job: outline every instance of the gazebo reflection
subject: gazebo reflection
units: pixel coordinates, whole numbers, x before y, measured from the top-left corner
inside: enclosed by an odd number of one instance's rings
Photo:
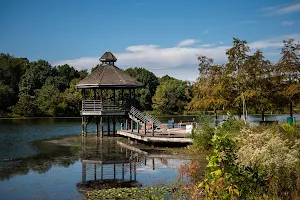
[[[117,144],[116,140],[108,138],[108,139],[99,138],[95,139],[89,141],[88,138],[82,138],[82,153],[81,157],[82,167],[82,179],[80,183],[77,183],[77,188],[81,191],[85,191],[95,189],[105,189],[117,187],[141,187],[142,185],[136,181],[137,175],[136,173],[137,165],[141,160],[141,155],[129,149],[125,149]],[[89,143],[96,143],[97,144],[86,144]]]

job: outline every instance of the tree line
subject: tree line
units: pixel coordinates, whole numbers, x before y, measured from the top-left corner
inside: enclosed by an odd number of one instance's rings
[[[222,110],[231,111],[241,116],[245,108],[252,113],[261,113],[263,120],[265,112],[284,112],[287,107],[289,107],[289,114],[293,117],[293,103],[299,107],[300,91],[300,44],[293,39],[283,41],[283,46],[281,49],[281,57],[279,61],[273,64],[265,58],[259,49],[250,55],[250,49],[245,40],[241,40],[234,38],[232,47],[226,51],[228,62],[224,64],[214,64],[212,59],[205,56],[199,56],[199,77],[192,87],[192,93],[191,102],[187,105],[187,109],[192,110],[210,110],[214,112],[215,117],[217,117],[217,111]]]
[[[44,116],[80,116],[80,109],[82,97],[80,90],[75,88],[76,84],[89,74],[88,70],[77,70],[73,67],[68,65],[52,66],[47,61],[43,60],[34,61],[30,62],[27,58],[16,58],[8,54],[1,53],[0,56],[0,117],[18,117],[23,116],[27,117]],[[187,103],[187,98],[184,93],[184,89],[190,87],[189,82],[176,79],[167,75],[161,78],[156,77],[153,73],[143,68],[136,67],[124,70],[132,76],[145,85],[145,87],[137,90],[136,99],[136,106],[142,110],[152,110],[152,108],[163,111],[162,114],[169,113],[177,113],[183,111],[184,107]],[[90,71],[93,71],[101,65],[97,65]],[[91,92],[90,97],[93,98],[93,94]]]
[[[136,93],[136,108],[145,111],[151,111],[155,114],[180,114],[187,112],[212,111],[216,117],[218,111],[230,111],[234,114],[242,115],[245,105],[249,113],[262,113],[262,119],[267,112],[285,112],[287,107],[292,115],[294,106],[300,107],[299,101],[300,97],[300,44],[292,39],[283,42],[283,46],[281,50],[281,58],[277,63],[273,64],[263,56],[262,52],[258,50],[251,54],[247,41],[234,38],[232,47],[226,51],[228,62],[223,64],[214,64],[212,59],[202,55],[198,56],[199,66],[199,76],[194,83],[177,79],[166,75],[160,78],[146,69],[137,67],[128,69],[124,71],[144,84],[144,88],[138,89]],[[69,65],[51,66],[46,60],[30,61],[26,58],[16,58],[8,54],[1,53],[0,58],[0,117],[37,116],[80,116],[81,97],[81,91],[75,88],[76,84],[90,73],[86,70],[78,70]],[[102,65],[96,65],[91,71]]]

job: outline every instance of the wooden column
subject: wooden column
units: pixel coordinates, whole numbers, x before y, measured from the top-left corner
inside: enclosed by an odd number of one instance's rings
[[[134,171],[134,181],[136,181],[136,158],[134,158],[134,167],[133,165],[134,169],[133,168]]]
[[[87,136],[87,116],[82,116],[82,136]]]
[[[144,125],[144,133],[146,136],[147,130],[147,122],[145,120]]]
[[[96,132],[98,138],[99,136],[99,118],[97,115],[96,120]]]
[[[103,170],[103,164],[99,164],[101,165],[101,180],[103,180],[103,173],[104,175]]]
[[[152,136],[154,136],[154,123],[152,121]]]
[[[108,136],[110,136],[110,116],[107,116],[107,121],[108,125],[107,123],[108,129]]]
[[[114,179],[116,179],[116,164],[112,164],[114,165]]]
[[[152,169],[155,170],[155,161],[153,157],[152,160]]]
[[[130,181],[132,181],[132,162],[131,160],[129,164],[130,166]]]
[[[131,120],[131,132],[133,132],[134,126],[133,120]]]
[[[136,127],[137,125],[137,133],[139,133],[139,123],[138,121]]]
[[[103,123],[103,118],[101,115],[100,120],[100,128],[101,134],[101,138],[103,138],[104,132],[103,134],[104,130]]]
[[[117,117],[113,116],[113,135],[115,138],[116,128],[116,118]]]
[[[84,136],[85,130],[85,119],[84,121],[85,116],[82,116],[82,136]]]
[[[94,164],[94,178],[95,182],[97,179],[97,175],[96,164]]]
[[[125,170],[124,163],[122,163],[122,180],[124,180]]]
[[[126,128],[125,126],[126,130],[128,130],[128,122],[127,118],[125,124]]]

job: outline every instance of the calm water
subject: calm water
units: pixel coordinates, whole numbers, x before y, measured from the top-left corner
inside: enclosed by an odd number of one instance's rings
[[[81,131],[81,119],[77,118],[71,119],[56,119],[50,118],[41,119],[38,118],[34,119],[0,119],[0,189],[1,199],[81,199],[85,196],[78,190],[88,186],[81,183],[93,183],[92,180],[118,180],[123,179],[144,187],[155,185],[166,184],[170,181],[176,180],[178,176],[178,167],[182,164],[188,161],[182,153],[180,149],[173,149],[171,153],[165,149],[160,148],[152,149],[146,145],[138,144],[123,138],[112,138],[106,137],[102,140],[95,137],[89,137],[83,140],[80,135]],[[281,122],[286,122],[287,115],[266,115],[266,120],[275,120]],[[256,122],[260,121],[261,115],[252,115],[248,118],[250,122]],[[191,121],[193,117],[175,117],[174,122],[185,121]],[[95,132],[95,125],[88,125],[88,132]],[[160,120],[166,122],[173,117],[163,117]],[[219,116],[218,120],[221,121],[227,116]],[[299,120],[300,115],[295,115],[295,118]]]
[[[101,140],[91,136],[85,139],[80,136],[81,130],[81,119],[40,119],[4,119],[0,120],[0,189],[1,199],[81,199],[84,197],[78,189],[82,189],[82,183],[86,183],[95,180],[127,180],[131,183],[145,187],[155,185],[167,184],[169,182],[177,179],[177,170],[179,166],[188,161],[181,154],[179,149],[172,150],[172,154],[162,148],[150,149],[147,145],[138,144],[123,138],[112,138],[106,137]],[[89,125],[88,132],[95,132],[95,125]]]

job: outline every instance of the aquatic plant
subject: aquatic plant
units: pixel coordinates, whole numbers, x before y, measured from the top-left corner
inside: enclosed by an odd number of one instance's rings
[[[103,190],[95,190],[87,194],[89,200],[93,200],[100,199],[106,200],[125,199],[146,200],[159,200],[170,199],[172,195],[173,190],[169,188],[165,187],[150,187],[148,188],[115,188]]]

